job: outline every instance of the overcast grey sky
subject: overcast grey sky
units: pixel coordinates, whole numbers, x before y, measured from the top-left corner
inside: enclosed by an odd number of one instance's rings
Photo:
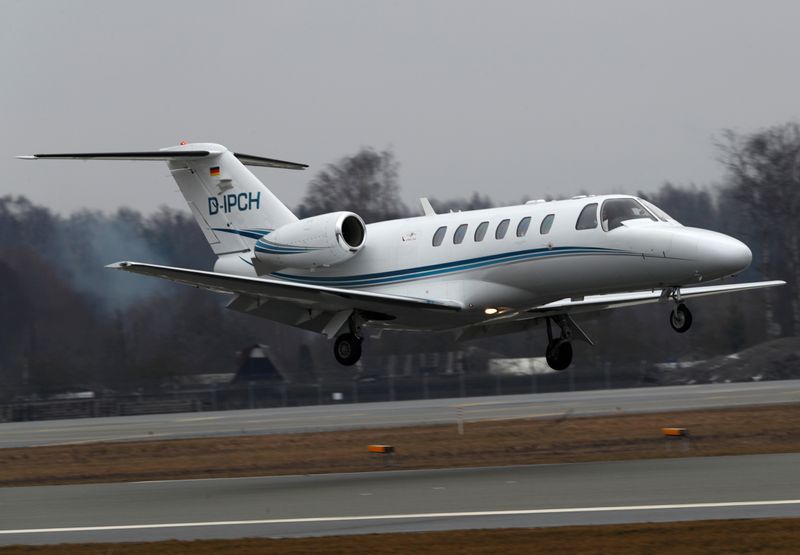
[[[1,121],[0,194],[21,194],[64,213],[83,207],[110,211],[123,204],[149,213],[161,204],[185,207],[163,163],[40,161],[14,161],[13,155],[40,152],[154,149],[185,140],[219,142],[237,151],[309,163],[307,172],[256,169],[256,173],[290,206],[297,204],[315,171],[360,147],[393,148],[400,163],[403,195],[409,202],[422,194],[442,198],[485,192],[501,203],[558,193],[653,190],[665,182],[710,184],[722,177],[712,142],[724,127],[748,131],[800,117],[799,32],[800,2],[788,1],[514,1],[286,1],[280,2],[54,1],[4,0],[0,6]]]

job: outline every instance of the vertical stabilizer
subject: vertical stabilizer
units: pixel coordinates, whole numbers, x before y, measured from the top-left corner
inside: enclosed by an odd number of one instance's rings
[[[245,165],[290,169],[305,169],[307,165],[232,152],[223,146],[209,143],[183,144],[155,151],[52,154],[39,154],[18,157],[25,159],[159,160],[167,162],[170,170],[193,214],[215,254],[219,255],[250,250],[256,241],[274,229],[297,220],[293,213],[262,183],[247,169]]]
[[[211,155],[195,159],[170,158],[167,165],[215,254],[219,255],[250,250],[256,240],[278,227],[297,220],[296,216],[254,175],[245,166],[234,153],[219,145],[207,144],[189,144],[164,150],[165,153],[182,150],[207,150]]]

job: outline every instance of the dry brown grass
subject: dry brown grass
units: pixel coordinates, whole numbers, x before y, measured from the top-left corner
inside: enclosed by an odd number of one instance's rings
[[[289,539],[254,539],[114,544],[77,544],[46,546],[14,546],[0,549],[0,553],[40,555],[67,553],[78,555],[141,555],[155,553],[171,555],[185,554],[234,553],[241,555],[295,555],[315,553],[335,555],[366,553],[373,555],[395,555],[411,553],[483,555],[501,553],[549,554],[558,553],[583,554],[651,555],[668,554],[697,555],[751,553],[768,554],[792,554],[800,552],[800,519],[761,519],[757,520],[727,520],[671,523],[517,529],[478,530],[422,533],[383,534]]]
[[[528,419],[466,423],[464,436],[457,434],[455,425],[443,425],[298,434],[226,437],[163,441],[104,443],[9,449],[0,449],[0,485],[10,486],[44,484],[214,477],[324,473],[379,470],[385,468],[383,455],[367,454],[366,448],[369,443],[389,443],[398,450],[390,468],[403,469],[570,462],[800,451],[800,405],[777,406],[612,416],[592,418]],[[689,439],[664,439],[659,431],[662,426],[687,426],[691,434]]]

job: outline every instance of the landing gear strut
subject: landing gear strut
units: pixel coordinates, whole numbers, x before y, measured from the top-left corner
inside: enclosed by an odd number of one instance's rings
[[[360,359],[362,351],[361,339],[353,333],[345,333],[338,336],[334,345],[334,354],[337,361],[341,364],[347,366],[352,366]]]

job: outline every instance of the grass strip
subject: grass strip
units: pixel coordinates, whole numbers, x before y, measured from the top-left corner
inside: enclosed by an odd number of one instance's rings
[[[216,437],[193,439],[83,444],[0,449],[0,486],[12,486],[146,480],[353,472],[393,469],[447,468],[592,461],[789,452],[800,452],[800,405],[772,406],[573,418],[566,417],[467,422],[461,436],[455,424],[297,434]],[[687,427],[689,434],[686,438],[664,438],[660,429],[665,426]],[[368,444],[393,444],[396,453],[390,456],[366,452]]]

